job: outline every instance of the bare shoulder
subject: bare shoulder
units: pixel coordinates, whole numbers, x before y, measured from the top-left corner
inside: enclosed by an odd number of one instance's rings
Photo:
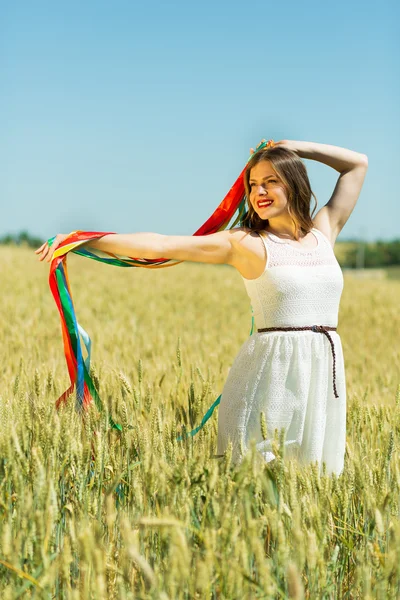
[[[234,242],[237,242],[241,244],[245,244],[249,242],[249,240],[254,240],[259,239],[259,234],[252,229],[245,227],[236,227],[227,231],[232,232]]]
[[[245,227],[237,227],[230,230],[231,236],[231,242],[236,252],[242,255],[246,255],[249,251],[252,252],[256,248],[260,247],[259,236],[260,235],[253,230]]]
[[[243,227],[238,227],[230,230],[232,233],[231,241],[233,250],[232,255],[231,265],[235,267],[243,277],[250,279],[257,278],[264,270],[266,263],[266,250],[265,246],[260,238],[260,234],[251,229]]]
[[[320,231],[327,237],[331,244],[332,248],[334,247],[337,238],[341,230],[339,224],[335,223],[332,218],[329,212],[329,207],[326,205],[324,205],[315,216],[313,220],[313,226]]]

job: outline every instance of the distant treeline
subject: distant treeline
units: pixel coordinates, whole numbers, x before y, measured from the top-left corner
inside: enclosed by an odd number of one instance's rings
[[[41,238],[30,235],[27,231],[23,231],[17,234],[7,234],[0,238],[0,244],[7,245],[24,245],[29,247],[33,247],[37,248],[43,244],[45,240]]]
[[[400,239],[389,241],[365,242],[351,239],[338,241],[335,246],[338,251],[337,259],[342,267],[353,268],[357,268],[361,267],[365,268],[382,267],[394,265],[400,266]],[[26,246],[36,248],[43,244],[44,239],[30,235],[27,231],[23,231],[18,234],[8,234],[0,238],[0,244],[7,245],[11,245]],[[339,248],[343,243],[343,251]]]
[[[346,249],[340,259],[339,262],[342,267],[353,268],[361,267],[366,268],[393,266],[400,266],[400,239],[391,241],[361,242],[346,243]],[[341,241],[336,244],[340,246]]]

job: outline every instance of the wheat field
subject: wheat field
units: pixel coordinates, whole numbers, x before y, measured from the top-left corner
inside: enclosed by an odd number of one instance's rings
[[[347,396],[347,439],[345,469],[339,477],[318,474],[317,465],[300,466],[285,458],[282,432],[275,432],[276,460],[266,465],[252,447],[239,467],[231,465],[231,447],[222,459],[215,460],[218,409],[197,435],[182,442],[175,440],[184,427],[192,430],[221,392],[230,366],[251,328],[251,308],[241,277],[231,266],[186,263],[162,269],[116,268],[72,255],[68,259],[69,276],[78,320],[92,338],[93,377],[103,402],[115,420],[123,426],[122,434],[108,428],[107,414],[91,409],[84,420],[76,413],[72,396],[59,412],[53,402],[70,385],[63,350],[59,316],[48,285],[48,264],[39,263],[32,249],[0,246],[1,293],[0,482],[0,598],[81,599],[306,599],[400,598],[400,281],[345,278],[338,325],[345,357]]]

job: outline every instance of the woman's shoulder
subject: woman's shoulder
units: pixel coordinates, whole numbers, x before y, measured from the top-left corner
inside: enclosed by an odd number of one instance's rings
[[[236,227],[231,230],[233,235],[233,244],[235,251],[233,264],[245,278],[255,278],[255,273],[259,274],[261,267],[265,268],[265,258],[266,250],[260,239],[260,233],[263,234],[263,232],[257,232],[256,230],[245,227]]]
[[[261,236],[265,239],[267,235],[265,230],[260,231],[246,227],[236,227],[231,230],[233,237],[233,243],[237,245],[246,251],[254,252],[259,255],[260,241]]]
[[[244,239],[249,237],[253,239],[257,239],[260,235],[261,234],[265,234],[265,232],[263,231],[257,231],[248,227],[242,227],[244,226],[240,227],[235,227],[230,230],[235,235],[233,236],[237,239]]]

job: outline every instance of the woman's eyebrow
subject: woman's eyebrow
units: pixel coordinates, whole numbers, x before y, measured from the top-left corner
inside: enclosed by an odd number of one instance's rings
[[[269,175],[271,176],[267,176],[263,178],[262,177],[262,181],[263,181],[272,177],[275,177],[275,175]],[[254,179],[250,179],[250,182],[254,182]]]

